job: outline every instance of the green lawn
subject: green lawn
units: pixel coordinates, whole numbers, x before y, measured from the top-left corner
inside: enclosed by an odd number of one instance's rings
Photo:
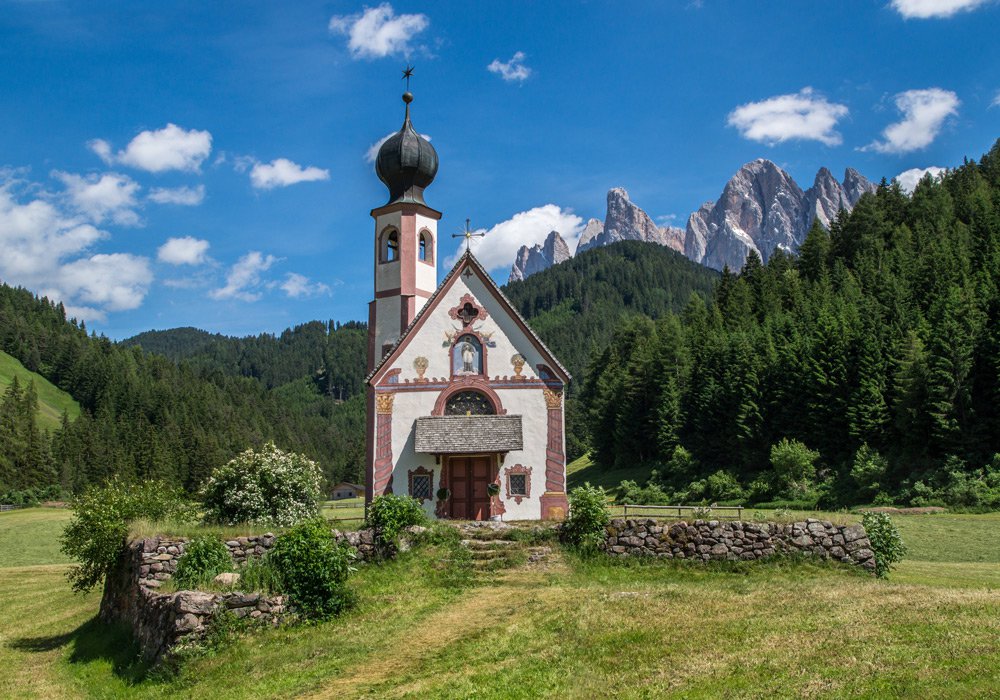
[[[589,483],[594,486],[600,486],[610,493],[617,494],[620,483],[625,480],[632,480],[642,484],[650,478],[650,470],[644,466],[613,470],[598,468],[591,460],[588,453],[567,465],[567,489],[572,489],[585,483]]]
[[[26,369],[18,360],[0,350],[0,396],[6,391],[16,375],[20,384],[24,387],[33,379],[38,396],[39,404],[38,418],[40,428],[54,431],[61,423],[62,414],[65,409],[71,421],[79,416],[80,408],[78,404],[70,395],[56,387],[43,377]]]
[[[189,662],[175,679],[146,676],[127,634],[94,621],[100,594],[72,595],[65,581],[66,565],[52,564],[57,549],[37,542],[58,532],[67,512],[34,509],[0,515],[0,594],[5,613],[0,630],[0,697],[92,698],[247,698],[300,696],[323,698],[594,698],[990,697],[1000,695],[1000,555],[994,535],[1000,515],[915,515],[895,517],[913,554],[887,581],[874,580],[847,566],[792,562],[744,566],[702,566],[582,561],[568,554],[544,565],[478,575],[472,588],[456,587],[448,571],[458,565],[434,550],[412,552],[387,565],[363,567],[352,580],[360,606],[338,620],[316,626],[260,631],[215,654]]]

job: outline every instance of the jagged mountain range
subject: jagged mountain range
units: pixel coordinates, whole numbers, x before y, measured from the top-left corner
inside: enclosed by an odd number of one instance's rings
[[[841,182],[826,168],[820,168],[811,187],[803,191],[788,173],[769,160],[758,159],[742,166],[728,182],[718,200],[707,202],[690,215],[685,229],[657,226],[648,214],[630,200],[624,188],[613,188],[608,193],[605,221],[590,218],[579,240],[576,253],[624,240],[638,240],[660,244],[682,253],[691,260],[719,270],[726,266],[736,271],[741,268],[752,249],[766,262],[776,249],[796,251],[815,220],[828,227],[841,210],[851,211],[864,193],[874,191],[876,186],[855,170],[848,167]],[[572,255],[560,232],[552,231],[542,245],[520,247],[512,267],[509,280],[519,280],[567,259]]]

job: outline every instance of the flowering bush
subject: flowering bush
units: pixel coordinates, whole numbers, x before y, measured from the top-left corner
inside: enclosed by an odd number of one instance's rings
[[[247,450],[214,472],[202,489],[206,521],[226,525],[245,523],[260,525],[289,526],[317,515],[320,492],[321,473],[317,464],[302,455],[282,451],[269,442],[259,451]]]

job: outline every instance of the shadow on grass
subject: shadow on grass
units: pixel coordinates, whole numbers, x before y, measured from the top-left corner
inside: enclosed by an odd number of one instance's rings
[[[95,616],[71,632],[55,635],[14,639],[8,645],[11,649],[32,653],[45,653],[67,647],[71,649],[68,659],[71,664],[88,664],[96,661],[110,664],[113,673],[129,684],[139,683],[150,678],[153,667],[142,659],[139,648],[127,626],[104,624]]]

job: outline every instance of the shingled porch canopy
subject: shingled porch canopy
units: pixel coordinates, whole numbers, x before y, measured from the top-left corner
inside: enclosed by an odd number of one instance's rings
[[[416,418],[415,439],[415,451],[428,454],[504,453],[523,449],[522,419],[521,415],[448,415],[444,416],[425,416]]]

